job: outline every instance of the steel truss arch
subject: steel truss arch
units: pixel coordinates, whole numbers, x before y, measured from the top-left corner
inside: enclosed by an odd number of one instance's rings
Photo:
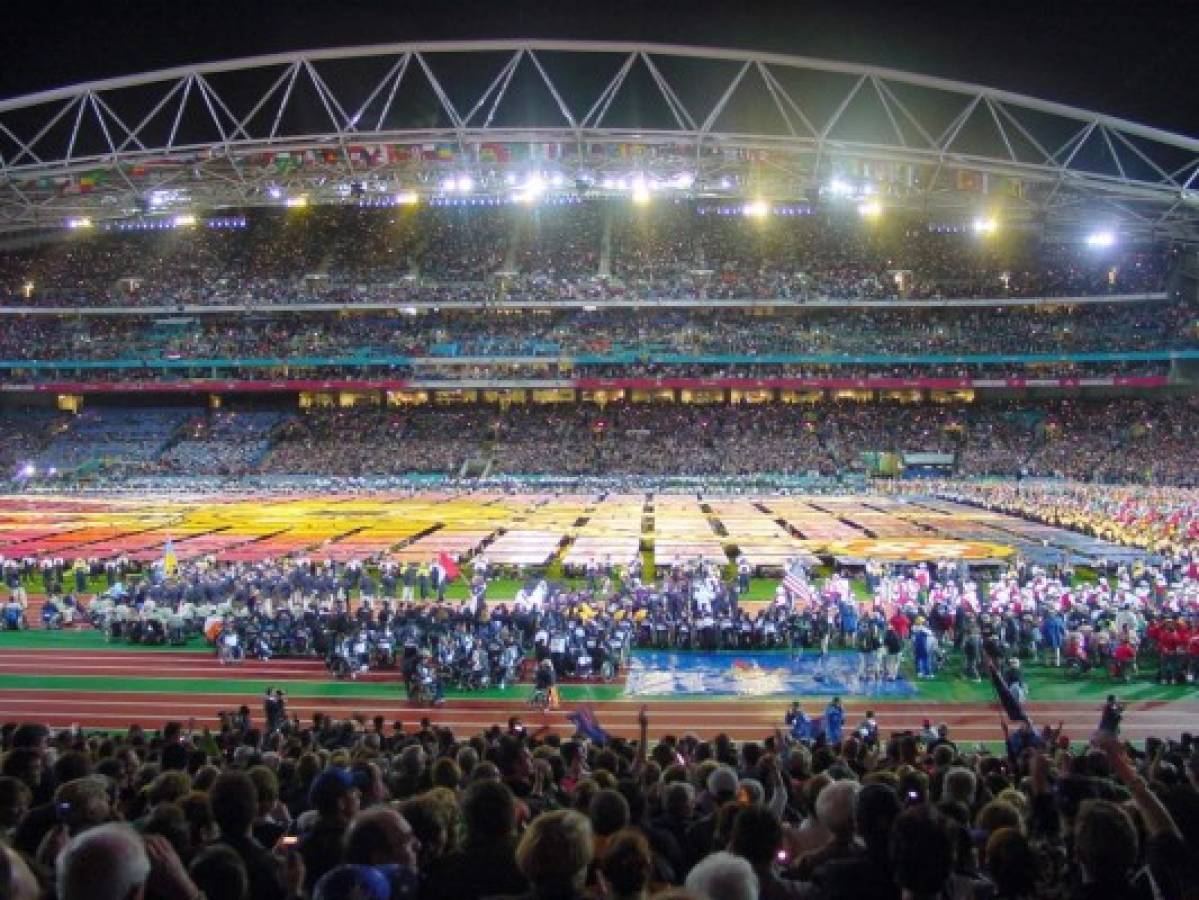
[[[386,44],[292,52],[187,66],[84,83],[0,101],[0,232],[56,226],[71,217],[105,221],[183,209],[210,210],[276,205],[301,192],[314,202],[360,202],[404,190],[437,196],[447,174],[468,175],[475,195],[502,195],[514,172],[552,168],[567,189],[600,193],[629,176],[667,179],[687,175],[685,194],[731,200],[766,195],[779,202],[817,202],[832,180],[877,192],[890,205],[920,209],[947,221],[989,209],[1051,229],[1101,221],[1121,230],[1193,239],[1199,234],[1199,139],[1104,114],[979,85],[865,65],[754,51],[620,42],[498,40]]]

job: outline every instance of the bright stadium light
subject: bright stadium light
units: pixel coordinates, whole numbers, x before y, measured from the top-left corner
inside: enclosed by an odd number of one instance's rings
[[[195,226],[197,222],[196,216],[191,214],[182,214],[174,217],[173,222],[174,226],[178,228]]]
[[[565,184],[565,177],[559,172],[555,172],[551,177],[550,181],[552,186],[556,188],[561,187]]]
[[[268,188],[268,194],[271,199],[276,200],[282,199],[283,195],[282,189],[277,186],[273,185]]]
[[[305,195],[298,195],[296,196],[288,197],[286,201],[286,207],[291,208],[298,209],[307,207],[308,203],[308,197]]]
[[[853,186],[848,182],[839,178],[833,178],[829,183],[828,190],[832,195],[841,197],[850,196],[853,192]]]
[[[88,229],[92,227],[93,223],[89,217],[79,217],[77,218],[72,218],[67,220],[67,227],[73,230]]]
[[[762,200],[756,200],[746,204],[742,208],[743,215],[753,218],[764,218],[769,214],[770,208],[766,202]]]
[[[865,219],[875,219],[881,216],[883,209],[881,203],[875,200],[862,202],[858,206],[858,212],[861,217]]]
[[[693,185],[695,181],[695,176],[689,172],[682,172],[675,176],[671,181],[672,186],[679,189],[684,190],[690,189]]]
[[[32,478],[36,473],[36,466],[32,463],[28,463],[23,466],[21,473],[24,478]]]
[[[641,206],[649,204],[651,196],[648,187],[643,184],[633,186],[631,197],[634,204]]]
[[[1109,230],[1104,230],[1095,232],[1087,236],[1086,241],[1087,246],[1097,249],[1109,248],[1115,245],[1116,241],[1116,237],[1115,233]]]
[[[975,219],[972,224],[972,229],[976,234],[983,235],[993,234],[998,228],[998,223],[996,219],[992,217],[981,217]]]
[[[459,176],[456,182],[456,189],[462,193],[468,193],[472,191],[474,187],[474,182],[470,175],[463,175]]]
[[[419,195],[414,191],[400,191],[395,196],[395,204],[403,206],[412,206],[419,203]]]

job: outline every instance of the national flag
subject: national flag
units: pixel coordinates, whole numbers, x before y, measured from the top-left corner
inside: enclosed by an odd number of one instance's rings
[[[783,580],[783,587],[794,596],[800,596],[806,594],[808,589],[808,581],[806,573],[800,561],[795,561],[785,572]]]
[[[1000,675],[996,666],[992,663],[990,667],[990,676],[1000,703],[1009,720],[1014,722],[1019,721],[1027,722],[1031,726],[1032,722],[1027,713]]]
[[[441,551],[438,556],[438,564],[441,568],[444,574],[444,578],[446,582],[454,581],[459,577],[460,571],[458,566],[446,551]]]
[[[578,734],[596,744],[606,744],[609,739],[608,733],[601,727],[595,714],[594,709],[590,704],[582,704],[566,716],[567,720],[574,724]]]
[[[169,577],[174,574],[177,569],[178,564],[172,540],[168,540],[163,547],[162,564],[162,568],[164,575]]]

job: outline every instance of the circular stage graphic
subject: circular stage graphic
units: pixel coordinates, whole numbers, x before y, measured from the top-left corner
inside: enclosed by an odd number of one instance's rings
[[[909,539],[863,539],[831,543],[826,546],[827,552],[839,558],[921,562],[933,562],[947,560],[1003,560],[1016,553],[1013,547],[995,543],[944,539]]]

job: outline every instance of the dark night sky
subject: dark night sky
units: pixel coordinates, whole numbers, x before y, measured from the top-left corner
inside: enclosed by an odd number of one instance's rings
[[[863,0],[767,2],[736,0],[561,2],[434,0],[290,0],[286,2],[191,0],[94,0],[90,2],[9,0],[0,34],[0,97],[91,79],[201,61],[292,49],[393,41],[517,37],[548,37],[654,41],[747,47],[870,63],[976,82],[1100,110],[1188,134],[1199,134],[1199,0],[1037,0],[933,0],[929,2]]]

